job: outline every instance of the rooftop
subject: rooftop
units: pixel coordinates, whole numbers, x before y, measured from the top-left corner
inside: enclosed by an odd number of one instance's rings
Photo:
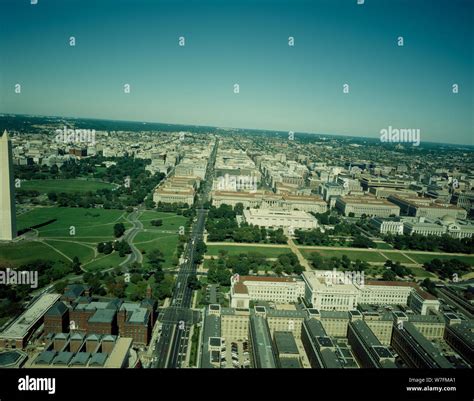
[[[275,331],[273,335],[274,335],[274,340],[276,348],[279,354],[299,354],[298,348],[292,332],[290,331]]]
[[[42,318],[47,311],[55,304],[60,297],[60,294],[44,294],[37,300],[24,312],[5,330],[0,334],[0,338],[11,339],[23,339],[38,320]]]
[[[98,309],[91,317],[88,322],[91,323],[111,323],[113,322],[116,315],[116,311],[112,309]]]

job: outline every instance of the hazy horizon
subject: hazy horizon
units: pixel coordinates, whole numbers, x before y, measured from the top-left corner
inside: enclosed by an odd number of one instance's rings
[[[207,126],[375,138],[380,137],[380,130],[389,127],[421,129],[421,142],[473,145],[474,125],[473,77],[474,65],[472,56],[474,3],[467,0],[397,1],[384,0],[357,5],[355,0],[348,0],[335,3],[319,0],[229,1],[117,1],[39,1],[36,5],[9,0],[2,2],[0,52],[5,61],[0,69],[0,113],[21,114]],[[403,36],[404,47],[397,46],[397,36]],[[177,45],[180,36],[185,37],[185,47]],[[131,93],[123,92],[123,84],[130,84]],[[459,93],[452,93],[452,84],[459,84]],[[17,83],[21,84],[21,95],[13,91]],[[342,93],[344,83],[349,84],[349,94]],[[75,46],[69,46],[69,36],[75,36]],[[288,36],[294,37],[294,47],[288,46]],[[240,84],[240,93],[234,94],[234,83]]]

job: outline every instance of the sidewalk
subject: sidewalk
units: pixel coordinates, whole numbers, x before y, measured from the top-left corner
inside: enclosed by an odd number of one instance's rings
[[[295,244],[292,238],[288,237],[288,241],[287,242],[292,252],[296,255],[298,259],[300,264],[306,269],[304,270],[312,270],[311,267],[308,262],[304,257],[297,246]]]

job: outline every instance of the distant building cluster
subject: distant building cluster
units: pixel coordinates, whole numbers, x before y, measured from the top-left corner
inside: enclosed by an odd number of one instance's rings
[[[193,205],[197,190],[199,189],[201,182],[205,177],[209,159],[214,144],[210,142],[202,144],[188,144],[180,143],[179,150],[179,155],[186,155],[181,158],[174,158],[175,164],[169,172],[169,176],[155,189],[153,196],[153,201],[157,204],[161,203],[166,204],[187,204],[189,207]]]

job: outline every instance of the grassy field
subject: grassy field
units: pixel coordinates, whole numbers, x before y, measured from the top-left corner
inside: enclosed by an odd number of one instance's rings
[[[394,262],[398,261],[403,264],[413,264],[413,262],[402,254],[395,252],[387,252],[375,250],[371,251],[343,250],[319,249],[310,249],[300,248],[301,251],[306,258],[308,258],[312,252],[318,252],[323,257],[329,258],[334,256],[339,258],[343,255],[347,255],[352,260],[359,259],[363,261],[378,263],[379,262],[384,262],[387,260],[379,253],[381,253]],[[437,255],[435,254],[411,253],[407,253],[405,254],[420,264],[422,264],[436,258],[443,260],[448,259],[457,259],[465,262],[474,267],[474,256],[460,256],[448,254]]]
[[[187,219],[174,213],[170,213],[151,211],[144,211],[139,218],[144,227],[145,231],[139,233],[135,238],[134,243],[138,249],[146,252],[143,256],[144,263],[147,264],[147,258],[146,253],[154,249],[159,249],[164,255],[165,261],[162,267],[167,268],[175,267],[174,260],[177,256],[176,248],[178,244],[179,231],[180,227],[184,227]],[[151,221],[161,219],[163,224],[158,227],[151,225]]]
[[[44,241],[45,242],[66,255],[68,255],[72,260],[72,257],[76,256],[82,261],[86,261],[94,259],[94,250],[95,246],[72,242],[52,239]]]
[[[212,256],[217,256],[220,250],[224,250],[228,252],[228,254],[237,254],[250,252],[254,252],[259,253],[269,258],[275,258],[282,254],[289,253],[291,252],[290,248],[286,247],[264,247],[247,245],[239,246],[213,245],[208,244],[207,247],[208,248],[207,255]]]
[[[139,219],[143,224],[144,228],[148,230],[157,230],[158,232],[167,231],[172,231],[178,233],[181,226],[185,227],[186,218],[182,216],[172,213],[168,213],[152,211],[146,211],[142,213]],[[162,220],[163,225],[158,227],[152,225],[151,222],[153,220],[158,220]]]
[[[62,261],[72,260],[76,255],[87,270],[94,271],[116,267],[126,258],[121,258],[115,253],[108,255],[99,254],[95,255],[95,250],[99,242],[114,240],[113,227],[117,222],[122,222],[128,229],[132,224],[126,221],[127,212],[116,210],[50,207],[52,208],[36,208],[31,211],[18,216],[18,229],[20,230],[56,219],[57,220],[37,229],[38,239],[45,242],[31,241],[0,245],[0,262],[7,261],[15,265],[19,265],[35,259],[44,259]],[[146,253],[157,248],[161,250],[165,257],[164,267],[174,267],[173,262],[176,257],[179,227],[184,226],[187,218],[171,213],[160,213],[152,211],[144,211],[140,217],[145,230],[136,235],[134,242],[138,249],[145,251],[143,262],[147,263]],[[159,227],[152,226],[150,222],[156,219],[163,220],[163,225]],[[70,235],[71,226],[75,227],[75,235]]]
[[[377,249],[393,249],[393,248],[390,244],[383,242],[376,242]]]
[[[139,233],[135,238],[134,244],[141,251],[146,251],[143,255],[144,264],[147,264],[147,257],[146,253],[151,251],[155,249],[159,249],[164,255],[165,260],[163,264],[163,268],[167,268],[176,267],[173,263],[173,258],[177,256],[176,248],[178,243],[178,235],[169,234],[147,233]],[[150,240],[150,235],[154,236]]]
[[[422,278],[427,278],[425,277],[431,278],[435,278],[436,276],[436,275],[426,270],[422,267],[409,267],[409,268],[413,273],[416,276]]]
[[[125,260],[125,258],[122,258],[115,252],[107,255],[100,254],[96,259],[84,266],[87,270],[92,272],[104,270],[112,268],[118,267],[121,262]]]
[[[402,254],[401,253],[391,252],[382,252],[387,258],[395,262],[399,262],[403,264],[412,264],[413,262]]]
[[[94,192],[99,189],[114,189],[115,187],[113,184],[99,181],[72,179],[60,179],[56,180],[39,180],[21,181],[21,189],[28,190],[35,190],[41,193],[55,192],[74,193],[78,192],[82,193],[90,191]]]
[[[44,259],[56,261],[68,261],[65,257],[56,252],[48,246],[38,242],[25,241],[23,242],[12,244],[4,244],[0,245],[0,264],[5,263],[10,263],[18,266],[32,261],[38,259]]]
[[[126,212],[118,210],[71,208],[47,207],[49,208],[37,208],[18,217],[17,226],[20,230],[56,219],[56,221],[37,229],[40,238],[61,238],[73,241],[96,242],[96,238],[100,238],[100,242],[113,239],[113,227],[116,223],[121,222],[128,228],[131,224],[125,221]],[[71,227],[75,227],[75,235],[70,235]]]
[[[410,253],[409,256],[416,261],[421,264],[432,260],[433,259],[438,259],[442,260],[451,259],[457,259],[469,264],[469,265],[474,266],[474,255],[472,256],[461,256],[446,254],[439,255],[435,255],[419,253]]]
[[[335,250],[321,249],[323,250],[305,249],[301,249],[301,251],[306,258],[309,258],[311,253],[316,252],[320,254],[323,257],[329,258],[334,257],[340,258],[341,256],[346,255],[350,260],[354,261],[358,259],[362,261],[373,262],[384,262],[387,260],[376,251],[372,252],[361,251],[353,250]]]
[[[20,230],[56,219],[56,221],[36,229],[39,241],[21,241],[17,243],[0,245],[0,261],[7,261],[15,265],[20,265],[36,259],[41,259],[57,261],[68,261],[77,256],[83,265],[95,259],[95,250],[98,242],[113,240],[113,226],[118,222],[123,222],[127,228],[132,225],[125,220],[126,212],[118,210],[46,207],[39,207],[17,217],[17,226]],[[71,227],[75,227],[75,235],[70,235]],[[103,265],[103,262],[98,261],[97,265]],[[98,259],[104,255],[98,255]]]

